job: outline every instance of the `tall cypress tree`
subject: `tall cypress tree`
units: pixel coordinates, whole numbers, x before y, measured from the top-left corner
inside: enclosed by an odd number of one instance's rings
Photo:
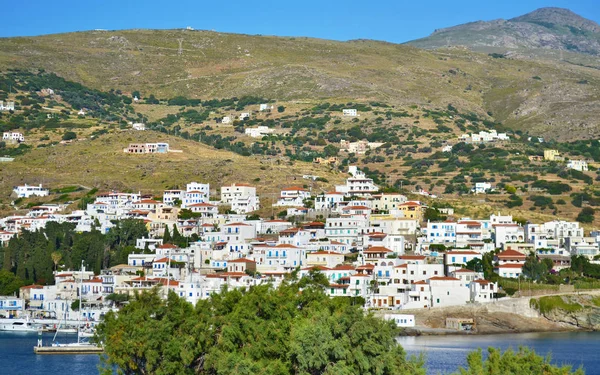
[[[165,226],[163,236],[163,244],[171,243],[171,237],[168,226]]]

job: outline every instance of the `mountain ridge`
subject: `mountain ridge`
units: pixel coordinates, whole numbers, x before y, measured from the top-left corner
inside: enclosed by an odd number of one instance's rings
[[[405,43],[421,48],[432,49],[453,46],[464,46],[478,52],[493,52],[499,49],[503,49],[507,51],[523,49],[535,49],[565,51],[595,56],[600,56],[600,25],[593,21],[582,17],[567,9],[561,8],[540,8],[529,13],[506,20],[502,19],[497,19],[489,21],[476,21],[450,27],[435,30],[430,36]]]

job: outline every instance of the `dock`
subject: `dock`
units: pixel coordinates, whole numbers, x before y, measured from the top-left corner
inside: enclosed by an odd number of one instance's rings
[[[33,348],[35,354],[56,355],[69,355],[94,354],[99,354],[103,353],[103,348],[98,346],[92,345],[85,345],[81,346],[36,346]]]

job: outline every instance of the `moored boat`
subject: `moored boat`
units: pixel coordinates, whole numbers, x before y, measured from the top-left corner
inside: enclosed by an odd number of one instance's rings
[[[25,332],[37,332],[39,327],[35,324],[36,323],[28,318],[16,318],[0,319],[0,331]]]

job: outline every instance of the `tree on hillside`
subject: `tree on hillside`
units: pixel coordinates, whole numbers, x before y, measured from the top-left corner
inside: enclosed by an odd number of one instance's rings
[[[594,221],[594,217],[595,211],[593,208],[589,207],[584,207],[580,212],[577,217],[576,220],[582,223],[591,223]]]
[[[76,133],[72,131],[68,131],[64,133],[62,137],[62,140],[66,140],[64,141],[76,139],[77,137]]]
[[[0,270],[0,295],[6,296],[11,295],[18,292],[20,287],[24,285],[23,280],[19,278],[11,272],[4,270]]]

